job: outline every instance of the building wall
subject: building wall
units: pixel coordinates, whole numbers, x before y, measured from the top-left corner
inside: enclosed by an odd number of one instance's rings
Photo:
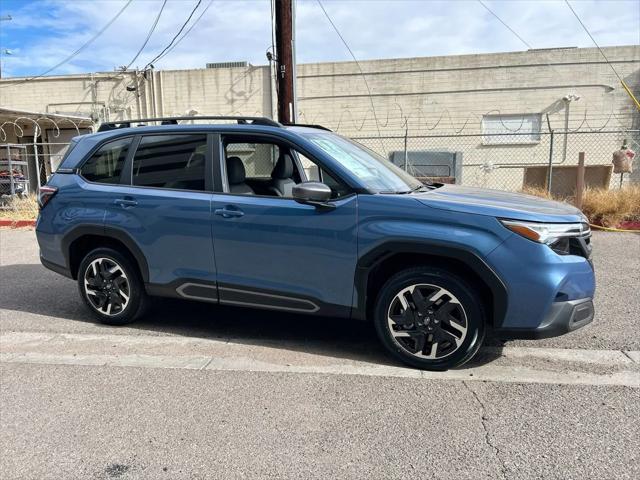
[[[595,48],[570,48],[493,54],[377,60],[360,62],[364,78],[355,62],[337,62],[299,65],[297,86],[299,122],[324,125],[345,135],[356,137],[384,155],[404,148],[406,134],[409,150],[447,150],[463,152],[465,183],[514,189],[522,188],[523,170],[502,166],[509,163],[521,164],[546,162],[549,158],[550,137],[545,134],[536,145],[487,146],[483,144],[481,124],[483,114],[515,114],[540,113],[543,117],[542,132],[548,132],[546,113],[553,131],[564,131],[566,120],[569,129],[584,132],[639,129],[639,114],[610,67]],[[91,114],[97,119],[121,119],[134,117],[180,115],[192,111],[212,115],[273,115],[275,95],[269,66],[157,71],[144,77],[135,72],[49,77],[12,85],[17,79],[0,80],[0,105],[25,110],[73,114]],[[625,134],[594,134],[590,137],[557,135],[555,139],[553,162],[577,162],[577,151],[586,151],[587,163],[607,164]],[[640,97],[640,45],[604,48],[611,63],[634,92]],[[640,150],[640,138],[634,133],[630,138],[632,149]],[[581,98],[568,104],[561,99],[570,93]]]

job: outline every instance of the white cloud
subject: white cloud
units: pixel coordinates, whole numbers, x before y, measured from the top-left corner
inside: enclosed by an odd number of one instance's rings
[[[460,54],[521,50],[527,48],[475,0],[450,1],[404,0],[389,1],[355,0],[324,0],[323,4],[358,58],[366,59]],[[2,45],[17,52],[12,57],[3,57],[3,73],[11,75],[35,75],[54,65],[75,50],[108,22],[125,3],[121,0],[89,0],[60,1],[44,0],[25,4],[14,2],[3,8],[2,14],[11,13],[12,22],[3,22]],[[265,52],[271,43],[270,0],[214,0],[213,5],[187,38],[156,66],[162,68],[201,68],[208,62],[246,60],[258,65],[266,63]],[[485,1],[488,6],[535,48],[562,46],[593,46],[563,1]],[[107,71],[129,62],[142,43],[161,5],[161,0],[134,0],[121,17],[92,45],[71,61],[52,73],[74,73],[99,70]],[[625,1],[588,0],[571,3],[602,46],[640,43],[640,2],[633,0]],[[297,0],[297,56],[299,62],[350,60],[350,56],[322,12],[315,0]],[[141,67],[167,44],[187,17],[197,0],[169,0],[157,28],[144,52],[135,64]],[[207,5],[209,0],[203,0],[199,12]]]

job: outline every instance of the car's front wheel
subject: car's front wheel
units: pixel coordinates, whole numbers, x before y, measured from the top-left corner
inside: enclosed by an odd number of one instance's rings
[[[117,251],[109,248],[98,248],[87,254],[80,264],[78,272],[78,285],[81,297],[90,310],[102,323],[114,325],[122,325],[132,322],[144,313],[147,305],[147,296],[142,282],[137,271],[128,258]]]
[[[428,370],[444,370],[462,365],[473,357],[483,342],[485,331],[485,322],[483,305],[476,291],[460,277],[442,269],[427,267],[418,267],[401,271],[389,279],[380,290],[375,307],[374,318],[376,330],[381,341],[396,358],[411,366]]]

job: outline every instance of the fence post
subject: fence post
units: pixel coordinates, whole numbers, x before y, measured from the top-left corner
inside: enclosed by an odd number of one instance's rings
[[[38,147],[37,145],[36,138],[34,135],[34,142],[33,146],[34,154],[34,158],[36,173],[36,178],[37,184],[36,194],[39,194],[40,189],[41,185],[40,166],[38,155]]]
[[[550,146],[548,166],[547,179],[547,191],[549,195],[551,195],[552,181],[552,171],[554,147],[554,132],[552,129],[550,132]]]
[[[408,153],[407,149],[408,147],[408,125],[405,121],[405,126],[404,147],[404,170],[407,171],[408,169]]]
[[[585,161],[585,152],[579,152],[578,166],[577,171],[576,186],[575,201],[574,203],[576,207],[582,209],[584,187],[585,167],[584,163]]]

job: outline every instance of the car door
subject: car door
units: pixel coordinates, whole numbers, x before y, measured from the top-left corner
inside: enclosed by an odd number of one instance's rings
[[[134,153],[128,157],[125,170],[128,177],[127,184],[114,187],[114,198],[109,206],[105,220],[105,228],[118,228],[130,236],[144,254],[148,265],[150,290],[167,295],[178,295],[205,300],[218,301],[215,283],[216,275],[211,234],[211,158],[210,137],[205,133],[173,133],[139,135],[134,142]]]
[[[274,155],[266,155],[263,146],[236,136],[227,135],[223,137],[217,153],[219,160],[213,164],[219,167],[223,182],[223,191],[212,195],[212,226],[220,303],[267,308],[287,311],[349,316],[351,306],[357,253],[356,228],[357,196],[352,193],[333,200],[334,209],[320,209],[313,206],[296,202],[293,198],[247,193],[230,193],[231,190],[243,192],[251,184],[258,190],[275,164]],[[241,157],[245,168],[244,175],[256,175],[257,179],[249,176],[242,188],[230,188],[226,157]],[[238,172],[233,172],[233,181],[239,181]],[[292,175],[299,180],[301,171]]]

